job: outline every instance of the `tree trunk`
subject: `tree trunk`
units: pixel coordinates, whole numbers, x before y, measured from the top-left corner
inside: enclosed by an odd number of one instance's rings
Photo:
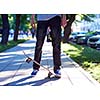
[[[73,22],[74,22],[76,14],[67,14],[66,16],[67,20],[69,20],[67,23],[67,24],[64,29],[64,32],[63,43],[65,43],[69,42],[69,37],[71,33],[71,27]]]
[[[63,43],[68,43],[69,41],[69,36],[71,33],[71,26],[67,24],[68,25],[64,28],[64,32]]]
[[[15,28],[14,39],[12,40],[17,41],[18,39],[18,34],[20,23],[20,18],[21,14],[16,14],[16,24]]]
[[[3,14],[1,15],[3,24],[3,30],[1,43],[3,45],[7,45],[9,34],[9,27],[8,14]]]

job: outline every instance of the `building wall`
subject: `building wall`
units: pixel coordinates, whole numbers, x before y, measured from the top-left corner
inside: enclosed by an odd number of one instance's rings
[[[91,18],[95,21],[93,22],[88,22],[84,20],[80,23],[79,22],[77,26],[73,24],[73,27],[76,32],[76,30],[81,31],[93,31],[100,30],[100,14],[94,14],[97,16],[95,18]]]

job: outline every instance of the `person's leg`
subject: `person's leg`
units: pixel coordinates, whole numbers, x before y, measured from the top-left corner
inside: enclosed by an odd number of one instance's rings
[[[51,30],[52,43],[53,49],[53,56],[54,66],[54,70],[55,72],[58,68],[60,71],[61,61],[61,56],[60,58],[61,54],[60,56],[61,52],[61,19],[58,15],[57,17],[55,17],[50,20],[49,21],[50,26]]]
[[[41,60],[42,48],[46,34],[47,26],[47,22],[43,21],[39,21],[37,27],[37,31],[36,38],[37,40],[35,50],[34,60],[38,62],[39,64]],[[39,70],[40,66],[35,63],[33,63],[33,69]]]

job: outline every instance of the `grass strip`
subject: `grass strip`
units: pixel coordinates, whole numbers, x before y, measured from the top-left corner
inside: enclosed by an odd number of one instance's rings
[[[71,58],[83,68],[91,74],[96,80],[100,82],[100,51],[93,49],[89,47],[75,44],[70,44],[64,43],[66,44],[62,44],[62,49],[66,54],[70,56],[70,58]]]
[[[2,52],[15,46],[19,44],[20,43],[22,43],[26,41],[25,39],[21,39],[17,41],[14,41],[12,40],[7,43],[7,45],[4,45],[0,44],[0,52]]]

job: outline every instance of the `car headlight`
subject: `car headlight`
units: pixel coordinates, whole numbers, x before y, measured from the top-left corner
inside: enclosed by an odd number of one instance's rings
[[[83,37],[80,39],[85,39],[87,37]]]

